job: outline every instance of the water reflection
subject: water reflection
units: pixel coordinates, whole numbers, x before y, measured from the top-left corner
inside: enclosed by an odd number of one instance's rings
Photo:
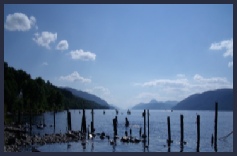
[[[116,152],[116,144],[112,145],[113,147],[113,152]]]
[[[183,152],[183,145],[180,145],[180,152]]]
[[[95,151],[94,150],[94,142],[92,142],[91,145],[91,152]]]
[[[166,112],[152,111],[150,112],[155,114],[150,118],[152,123],[150,128],[151,128],[149,149],[145,148],[147,143],[143,146],[144,142],[137,143],[138,145],[130,143],[128,145],[124,144],[117,140],[117,146],[111,144],[107,139],[101,142],[100,138],[96,137],[94,141],[88,140],[91,145],[87,145],[87,151],[85,146],[81,146],[81,141],[79,141],[79,145],[77,149],[73,147],[72,143],[72,147],[68,148],[68,151],[83,151],[87,152],[106,151],[116,152],[123,151],[157,151],[160,145],[162,146],[165,144],[167,137],[167,129],[166,118],[168,114]],[[192,112],[187,112],[183,114],[188,117],[186,121],[189,124],[185,124],[184,129],[187,130],[184,134],[188,141],[193,141],[193,143],[187,144],[176,143],[172,144],[172,151],[181,151],[179,152],[195,151],[199,152],[200,151],[204,152],[205,150],[210,151],[231,151],[233,147],[231,146],[233,142],[229,142],[228,146],[223,146],[227,144],[218,141],[219,149],[210,146],[211,138],[210,138],[213,132],[208,129],[206,125],[213,122],[212,120],[209,121],[210,116],[208,112],[202,112],[201,117],[204,118],[200,127],[201,131],[203,129],[209,137],[205,138],[205,135],[201,134],[199,139],[202,139],[201,146],[199,147],[196,142],[197,138],[196,123],[195,125],[196,114]],[[44,114],[45,116],[45,123],[48,125],[42,129],[37,129],[36,125],[33,125],[33,134],[39,134],[43,137],[45,134],[60,133],[60,130],[63,135],[66,131],[67,124],[66,115],[66,111],[56,113],[56,125],[55,130],[53,124],[53,113],[48,112]],[[130,124],[129,128],[124,126],[124,120],[125,116],[118,115],[118,122],[121,124],[118,124],[118,135],[123,135],[126,130],[129,136],[130,129],[132,130],[130,135],[138,136],[139,137],[141,133],[141,126],[143,122],[141,115],[141,111],[134,111],[134,113],[128,117]],[[96,132],[100,132],[104,131],[107,135],[113,136],[113,124],[111,120],[116,114],[114,111],[106,110],[106,114],[104,115],[102,110],[98,110],[99,113],[95,112],[95,122]],[[72,110],[72,130],[77,131],[81,129],[81,123],[82,111],[79,115],[79,110],[76,111]],[[172,128],[173,126],[172,132],[179,135],[180,129],[179,119],[180,113],[173,112],[172,117],[174,120],[171,121]],[[222,122],[221,128],[226,129],[230,127],[229,129],[232,129],[232,124],[228,124],[228,122]],[[31,119],[36,123],[43,120],[41,115]],[[222,118],[226,120],[230,118],[232,119],[233,115],[225,112],[220,112],[229,118]],[[164,146],[161,151],[170,152],[171,148]],[[61,151],[60,147],[56,144],[51,146],[56,150]],[[90,111],[86,111],[88,112],[87,118],[88,116],[87,122],[91,121]],[[46,145],[43,151],[52,151]],[[207,149],[202,146],[203,143],[209,145]],[[67,152],[67,143],[63,149]],[[225,132],[220,131],[220,135],[225,135]]]

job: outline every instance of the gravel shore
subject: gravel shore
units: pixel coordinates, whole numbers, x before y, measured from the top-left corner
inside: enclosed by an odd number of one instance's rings
[[[21,152],[23,148],[24,148],[27,146],[42,145],[47,144],[58,143],[62,143],[73,142],[85,139],[85,135],[83,135],[79,132],[81,131],[71,131],[67,133],[63,134],[59,133],[53,134],[46,134],[42,136],[36,135],[31,136],[25,132],[25,131],[22,125],[16,126],[8,125],[7,127],[5,124],[4,133],[4,152]],[[34,152],[36,151],[33,147],[32,150]]]

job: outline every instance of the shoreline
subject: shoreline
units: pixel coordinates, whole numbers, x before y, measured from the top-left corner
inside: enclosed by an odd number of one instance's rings
[[[40,136],[41,135],[36,135],[30,136],[24,129],[23,125],[4,125],[4,152],[22,152],[22,149],[26,148],[27,146],[31,146],[32,148],[32,152],[39,152],[33,147],[36,145],[42,145],[56,143],[63,143],[76,142],[82,140],[84,140],[86,135],[81,133],[80,131],[68,131],[70,132],[64,134],[60,133],[51,134],[47,134]]]

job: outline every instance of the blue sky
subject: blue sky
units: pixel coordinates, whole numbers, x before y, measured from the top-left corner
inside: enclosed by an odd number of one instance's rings
[[[78,4],[72,5],[67,4],[37,5],[12,4],[4,6],[4,59],[9,65],[17,69],[22,69],[31,74],[32,78],[41,77],[57,86],[67,86],[94,94],[104,99],[110,104],[123,108],[128,108],[142,102],[149,102],[152,98],[160,101],[175,100],[180,101],[192,94],[220,88],[233,88],[233,4],[207,4],[203,5],[191,4],[182,5],[168,4],[159,4],[111,5],[107,4],[93,5]]]

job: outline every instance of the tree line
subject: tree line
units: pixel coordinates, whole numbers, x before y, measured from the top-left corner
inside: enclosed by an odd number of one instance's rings
[[[58,87],[53,85],[49,80],[45,81],[41,77],[37,77],[34,79],[32,79],[30,74],[27,73],[21,69],[17,70],[12,67],[8,66],[8,62],[4,62],[4,113],[10,112],[11,114],[15,114],[20,112],[23,113],[28,113],[30,112],[35,114],[40,113],[47,111],[60,111],[66,109],[109,109],[109,107],[104,106],[100,105],[93,101],[91,101],[78,97],[74,96],[70,91]]]

